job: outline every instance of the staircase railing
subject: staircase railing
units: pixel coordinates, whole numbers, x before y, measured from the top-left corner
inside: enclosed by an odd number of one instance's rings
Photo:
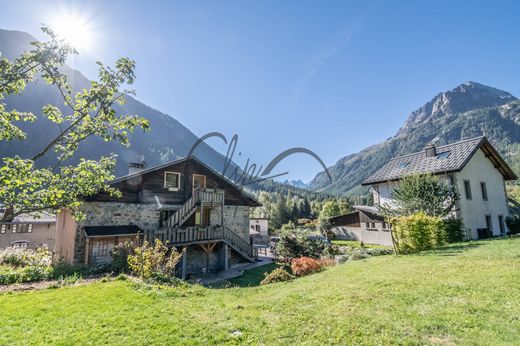
[[[226,243],[241,255],[249,260],[253,260],[253,250],[251,244],[230,228],[225,226],[209,226],[205,227],[195,226],[196,227],[176,228],[166,228],[147,232],[146,239],[152,244],[156,238],[169,245],[178,246],[187,245],[207,241],[222,241]]]
[[[197,189],[193,193],[191,197],[183,204],[181,208],[174,212],[171,217],[167,221],[165,227],[170,228],[176,227],[182,225],[193,213],[198,205],[202,204],[206,206],[212,206],[223,205],[225,196],[224,195],[224,190]]]

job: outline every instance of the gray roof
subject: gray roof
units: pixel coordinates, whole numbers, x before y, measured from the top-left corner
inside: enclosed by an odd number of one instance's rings
[[[359,205],[355,205],[351,207],[355,210],[358,210],[375,214],[378,214],[378,208],[374,206]]]
[[[463,169],[466,164],[478,149],[482,149],[495,166],[503,175],[506,180],[513,180],[517,179],[516,175],[489,142],[486,138],[482,136],[442,146],[436,147],[436,156],[431,157],[427,157],[424,150],[420,152],[394,158],[387,163],[380,169],[363,181],[362,185],[368,185],[388,181],[397,180],[405,176],[413,174],[439,174],[457,172]]]

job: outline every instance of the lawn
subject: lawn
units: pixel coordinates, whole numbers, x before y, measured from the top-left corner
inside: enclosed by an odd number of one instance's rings
[[[260,344],[461,344],[516,344],[520,338],[520,239],[504,239],[457,244],[442,250],[410,256],[381,256],[343,264],[314,275],[289,282],[263,286],[216,289],[201,288],[153,290],[140,288],[127,281],[101,282],[82,286],[0,295],[0,344],[118,344],[122,345],[145,344],[210,344],[233,343]]]

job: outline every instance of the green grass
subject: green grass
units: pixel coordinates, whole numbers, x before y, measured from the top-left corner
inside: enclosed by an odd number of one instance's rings
[[[346,240],[332,240],[333,245],[344,246],[348,246],[357,248],[361,247],[361,243],[360,241]],[[391,247],[381,245],[371,244],[364,244],[365,247],[370,248],[389,248]]]
[[[302,344],[461,344],[504,345],[517,344],[520,339],[520,239],[505,239],[453,245],[445,249],[409,256],[381,256],[339,265],[317,274],[289,282],[253,287],[222,289],[191,288],[187,289],[142,289],[127,281],[116,281],[56,289],[0,295],[0,344],[117,344],[122,345],[145,344],[217,344],[228,343],[297,345]]]
[[[258,286],[265,277],[265,273],[269,273],[281,265],[275,263],[271,263],[266,265],[248,270],[245,271],[242,276],[228,280],[233,286],[244,287]]]

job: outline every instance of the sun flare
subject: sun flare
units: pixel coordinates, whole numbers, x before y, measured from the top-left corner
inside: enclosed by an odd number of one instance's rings
[[[50,24],[51,29],[56,33],[58,37],[75,48],[79,51],[85,51],[91,49],[94,39],[94,32],[87,18],[76,14],[63,14],[54,18]]]

